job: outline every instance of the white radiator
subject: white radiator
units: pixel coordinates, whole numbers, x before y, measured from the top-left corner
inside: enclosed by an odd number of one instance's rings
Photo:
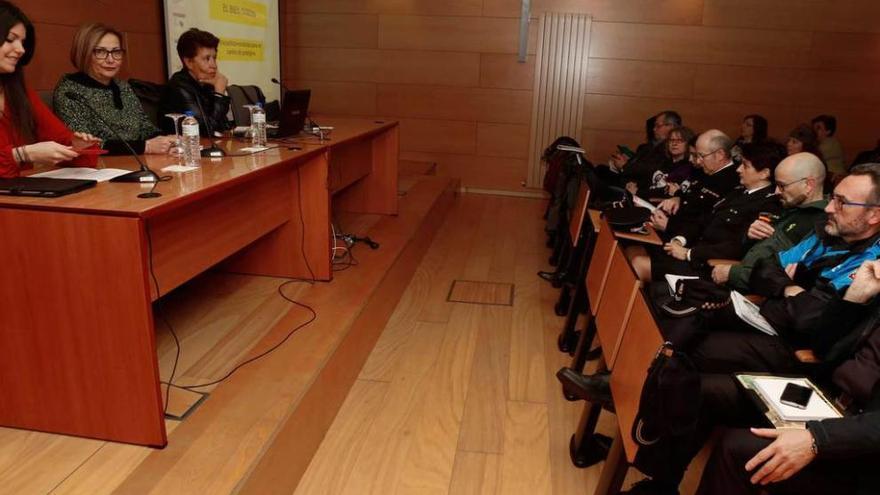
[[[531,122],[527,187],[537,188],[541,186],[544,171],[540,160],[543,150],[559,136],[568,135],[580,141],[582,137],[583,110],[586,91],[591,19],[589,15],[561,13],[545,13],[540,16]]]

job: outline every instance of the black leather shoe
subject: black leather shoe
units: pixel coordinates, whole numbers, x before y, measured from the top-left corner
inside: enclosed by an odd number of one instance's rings
[[[562,384],[566,398],[572,397],[576,400],[584,400],[592,403],[601,404],[611,404],[612,400],[610,388],[610,374],[607,372],[602,372],[591,375],[584,375],[568,367],[563,367],[557,372],[556,376]]]
[[[539,271],[538,274],[539,277],[547,281],[553,282],[556,281],[559,277],[558,272],[554,271],[553,272],[549,271]]]

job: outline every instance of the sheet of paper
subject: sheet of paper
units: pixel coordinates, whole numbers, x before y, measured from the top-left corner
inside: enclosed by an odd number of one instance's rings
[[[753,327],[771,336],[776,336],[779,334],[760,313],[760,308],[756,305],[747,299],[740,293],[736,291],[731,291],[731,297],[736,314],[744,321]]]
[[[261,146],[257,146],[255,147],[247,147],[239,149],[238,151],[243,152],[250,153],[254,153],[262,151],[269,149],[268,147]]]
[[[694,276],[685,276],[670,274],[666,274],[665,278],[669,286],[670,295],[675,295],[676,285],[679,280],[697,279],[700,277]]]
[[[132,172],[131,170],[117,169],[111,168],[97,169],[85,167],[66,167],[31,175],[31,177],[38,177],[64,179],[71,179],[94,180],[100,182],[104,182],[119,176]]]
[[[759,377],[755,377],[753,381],[755,387],[765,402],[776,411],[781,418],[787,421],[809,421],[841,417],[840,413],[834,409],[819,395],[815,386],[807,378]],[[788,382],[812,388],[814,392],[811,396],[806,408],[802,409],[781,403],[779,400]]]
[[[635,206],[646,208],[653,212],[658,207],[640,197],[633,195],[633,202]]]
[[[160,169],[164,172],[179,172],[177,173],[187,172],[197,170],[201,167],[188,166],[178,165],[172,165]]]

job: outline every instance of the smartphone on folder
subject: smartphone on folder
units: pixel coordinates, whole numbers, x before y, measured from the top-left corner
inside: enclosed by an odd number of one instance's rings
[[[803,386],[793,383],[788,383],[785,388],[780,398],[780,403],[801,409],[806,409],[814,390],[811,387]]]

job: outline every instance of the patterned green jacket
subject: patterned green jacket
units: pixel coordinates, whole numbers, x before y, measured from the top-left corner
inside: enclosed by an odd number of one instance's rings
[[[104,147],[112,154],[129,154],[122,142],[116,139],[112,132],[90,111],[66,96],[68,92],[79,94],[109,123],[114,126],[119,135],[133,147],[137,153],[143,154],[146,140],[159,134],[159,129],[149,120],[133,90],[126,81],[113,80],[108,86],[96,81],[84,73],[78,72],[63,76],[54,90],[53,101],[55,112],[72,131],[86,132],[104,139]]]

